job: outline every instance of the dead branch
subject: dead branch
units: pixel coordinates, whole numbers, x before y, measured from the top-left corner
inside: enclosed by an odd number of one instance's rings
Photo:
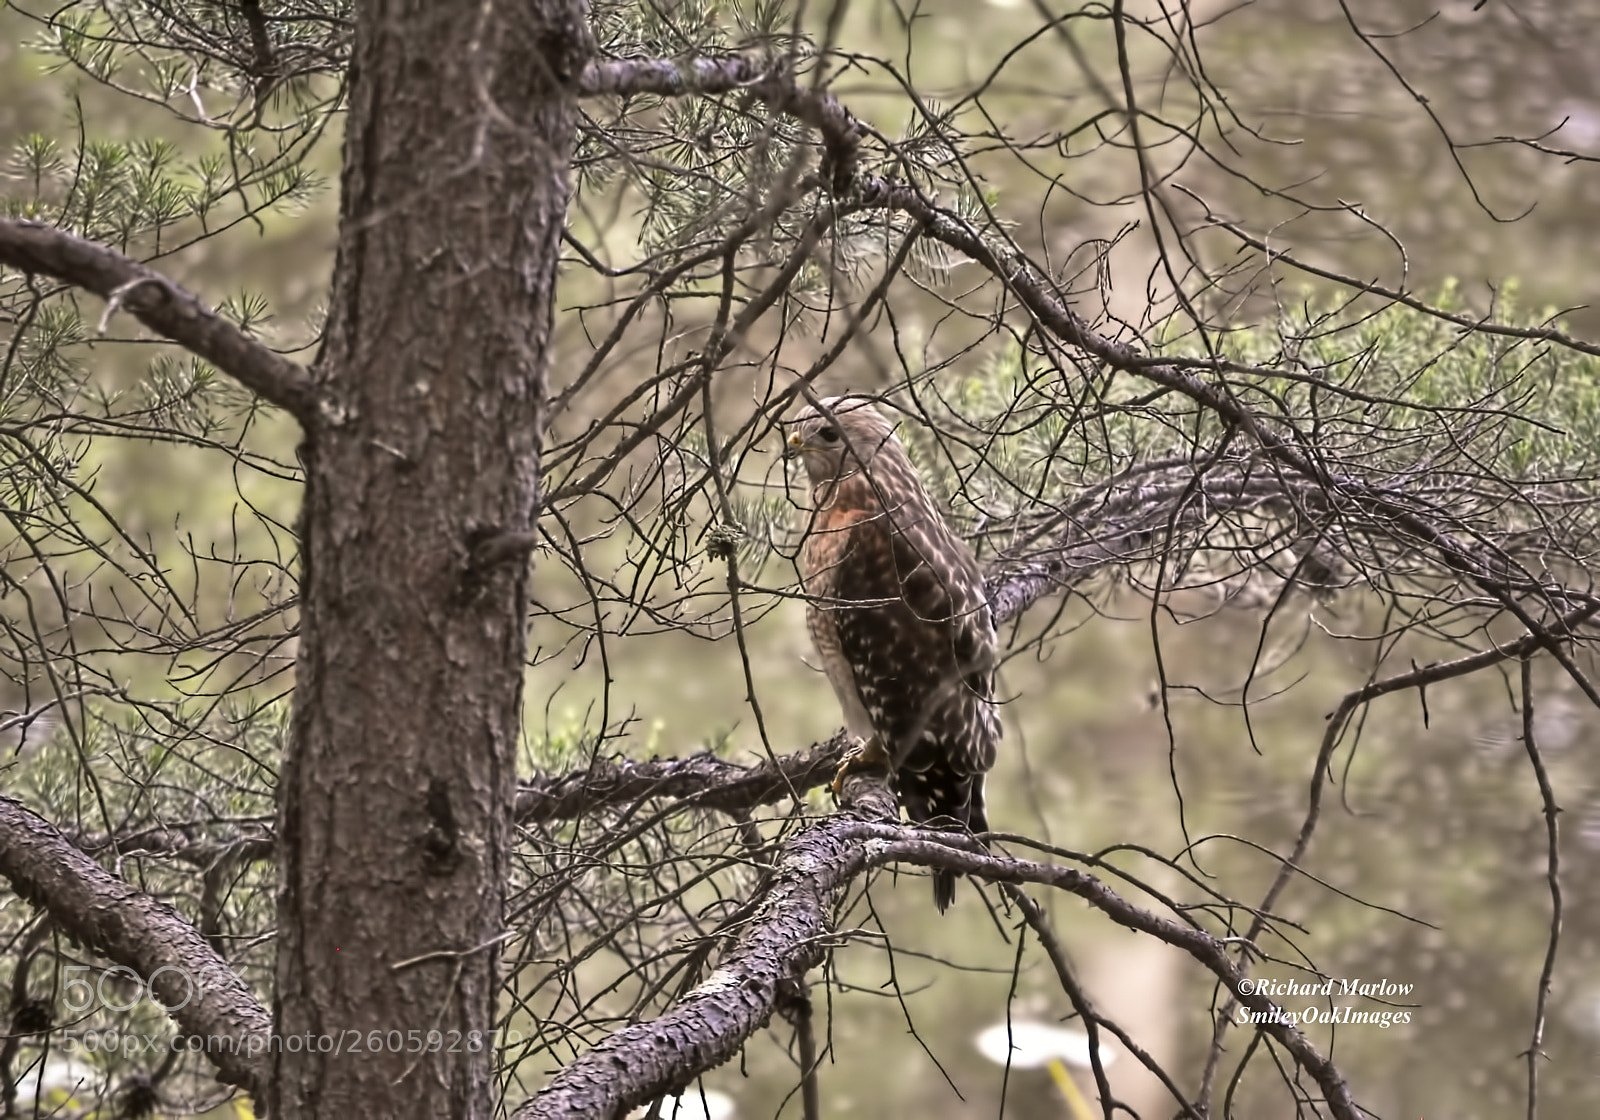
[[[564,1068],[513,1117],[517,1120],[620,1116],[635,1105],[678,1092],[694,1078],[729,1059],[752,1034],[765,1027],[781,1002],[825,956],[836,904],[856,878],[871,869],[896,862],[949,870],[999,883],[1048,885],[1079,896],[1123,926],[1150,934],[1188,953],[1236,993],[1247,976],[1228,957],[1223,942],[1202,929],[1165,919],[1127,901],[1095,877],[1074,869],[968,850],[961,839],[888,823],[898,816],[895,800],[880,779],[856,775],[846,784],[846,811],[799,830],[786,844],[739,927],[740,935],[712,974],[662,1016],[621,1030]],[[1338,1070],[1266,997],[1250,991],[1240,1001],[1265,1017],[1259,1029],[1279,1043],[1321,1088],[1333,1117],[1356,1120],[1360,1115]]]
[[[678,759],[639,761],[624,759],[597,762],[583,770],[557,776],[537,777],[521,785],[516,796],[515,816],[523,824],[584,817],[600,809],[633,804],[648,798],[692,799],[692,807],[735,814],[825,785],[832,777],[848,741],[843,729],[825,741],[798,752],[746,767],[704,753]]]
[[[143,977],[186,1033],[211,1039],[202,1051],[216,1065],[219,1077],[260,1097],[270,1073],[268,1042],[272,1019],[243,982],[182,915],[105,871],[44,820],[14,800],[0,797],[0,871],[21,898],[49,913],[60,931]]]
[[[0,263],[27,273],[43,274],[87,290],[107,300],[106,317],[123,307],[151,330],[189,349],[268,401],[287,410],[305,425],[315,417],[319,398],[308,371],[248,336],[178,285],[136,261],[108,247],[39,222],[0,218]]]
[[[578,91],[581,96],[654,94],[659,96],[714,95],[737,91],[748,94],[818,130],[821,135],[832,180],[839,190],[854,176],[856,155],[865,129],[829,92],[799,87],[783,59],[772,59],[753,54],[719,58],[606,60],[591,62],[579,77]]]
[[[661,1017],[623,1029],[563,1069],[546,1088],[513,1114],[514,1120],[554,1120],[558,1117],[619,1117],[635,1105],[677,1091],[702,1072],[730,1059],[742,1043],[767,1024],[787,989],[803,984],[805,975],[823,959],[834,906],[848,886],[868,865],[868,841],[879,831],[862,818],[885,820],[898,816],[898,804],[883,782],[858,775],[847,784],[846,795],[854,813],[835,815],[799,832],[785,844],[772,871],[751,903],[740,937],[712,974]]]

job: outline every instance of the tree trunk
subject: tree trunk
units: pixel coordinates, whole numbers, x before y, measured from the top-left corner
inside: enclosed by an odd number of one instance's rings
[[[293,744],[281,778],[278,955],[272,1112],[275,1116],[491,1116],[492,1030],[525,649],[526,559],[534,525],[554,277],[566,205],[575,113],[570,88],[591,44],[580,0],[527,0],[510,6],[380,0],[358,6],[345,151],[340,237],[328,329],[316,372],[327,401],[306,428],[300,635]]]

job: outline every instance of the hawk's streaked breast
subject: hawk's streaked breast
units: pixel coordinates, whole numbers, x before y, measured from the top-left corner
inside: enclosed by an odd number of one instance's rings
[[[997,643],[977,561],[935,508],[886,420],[868,405],[846,398],[833,398],[803,412],[796,422],[796,443],[812,481],[812,501],[799,560],[811,638],[852,733],[864,739],[876,734],[893,761],[896,787],[912,821],[960,824],[979,832],[988,830],[983,801],[983,774],[993,765],[1000,728],[992,700]],[[942,910],[953,897],[954,877],[942,873],[935,880],[935,899]]]

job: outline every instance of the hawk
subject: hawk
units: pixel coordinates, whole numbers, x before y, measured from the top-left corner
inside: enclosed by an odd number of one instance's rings
[[[889,422],[860,398],[833,397],[804,408],[792,423],[784,457],[800,457],[811,481],[811,508],[799,557],[811,641],[842,707],[848,731],[863,742],[842,764],[834,788],[850,768],[884,764],[912,822],[987,831],[983,778],[994,762],[1001,729],[993,700],[997,637],[976,558],[936,509]],[[954,899],[955,875],[941,870],[934,878],[934,899],[942,913]]]

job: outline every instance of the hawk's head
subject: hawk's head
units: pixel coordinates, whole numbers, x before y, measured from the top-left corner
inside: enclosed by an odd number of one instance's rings
[[[863,397],[840,397],[821,398],[816,405],[806,405],[787,427],[789,433],[784,451],[785,458],[800,457],[813,483],[827,482],[852,473],[861,465],[869,465],[881,449],[891,454],[900,449],[890,423]]]

